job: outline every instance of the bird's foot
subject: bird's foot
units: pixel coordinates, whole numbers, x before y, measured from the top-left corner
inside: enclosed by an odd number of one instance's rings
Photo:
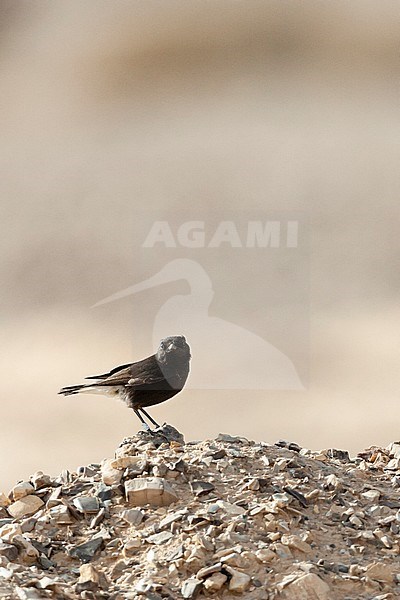
[[[167,423],[165,422],[161,425],[157,425],[157,427],[152,431],[156,432],[163,431],[164,427],[168,426],[167,425]]]
[[[142,429],[147,432],[151,432],[152,431],[148,424],[144,422],[142,424]]]

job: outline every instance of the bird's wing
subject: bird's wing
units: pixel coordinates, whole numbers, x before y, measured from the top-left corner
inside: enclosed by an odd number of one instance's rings
[[[107,373],[95,376],[91,376],[84,378],[87,379],[106,379],[119,372],[125,369],[126,369],[132,365],[132,363],[128,363],[114,368],[109,372]]]
[[[97,382],[93,385],[102,387],[111,386],[120,386],[137,387],[165,382],[165,378],[159,367],[154,355],[150,357],[129,365],[125,368],[116,371],[108,377],[99,382]]]

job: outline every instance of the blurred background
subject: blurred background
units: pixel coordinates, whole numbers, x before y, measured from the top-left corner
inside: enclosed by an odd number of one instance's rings
[[[3,0],[0,7],[2,108],[1,113],[1,290],[2,322],[1,371],[0,490],[40,469],[52,474],[110,456],[122,438],[138,430],[138,419],[121,404],[100,396],[57,397],[60,386],[80,382],[83,377],[145,356],[152,351],[152,342],[132,314],[132,306],[124,302],[102,309],[90,309],[97,301],[152,274],[133,260],[133,234],[140,210],[156,214],[198,207],[203,215],[210,211],[299,211],[307,215],[310,227],[308,322],[308,382],[306,391],[188,390],[151,412],[158,420],[171,422],[190,439],[211,438],[221,431],[270,442],[283,438],[313,449],[340,447],[356,452],[372,444],[385,445],[398,438],[400,372],[398,367],[400,319],[399,292],[399,37],[398,4],[390,1],[315,2],[247,1],[214,2],[61,0],[43,1]],[[170,284],[163,290],[154,289],[145,300],[155,309],[176,289]]]

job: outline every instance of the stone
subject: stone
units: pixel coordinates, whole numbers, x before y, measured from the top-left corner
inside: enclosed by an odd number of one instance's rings
[[[93,464],[92,462],[92,464],[84,466],[78,467],[77,472],[81,476],[86,478],[90,478],[95,477],[100,469],[100,465],[98,464]]]
[[[219,562],[214,564],[207,567],[204,567],[197,572],[196,577],[198,579],[203,579],[216,572],[222,571],[221,570],[222,566],[222,562]]]
[[[39,552],[31,542],[22,535],[18,534],[13,537],[13,543],[18,547],[20,556],[22,561],[26,564],[30,565],[35,563],[39,556]]]
[[[284,491],[297,500],[303,508],[307,508],[308,506],[308,501],[306,497],[297,490],[292,488],[288,486],[284,486]]]
[[[312,573],[308,573],[297,578],[286,587],[284,594],[284,600],[333,600],[333,597],[330,593],[329,585],[316,575]]]
[[[198,594],[203,585],[201,581],[195,578],[190,578],[183,582],[181,589],[181,594],[184,599],[188,599],[195,598]]]
[[[239,443],[243,441],[243,439],[246,443],[248,441],[244,438],[239,437],[235,436],[232,436],[228,434],[219,433],[217,437],[214,439],[219,442],[235,443]]]
[[[389,565],[379,562],[374,562],[367,566],[365,570],[365,575],[371,579],[375,581],[386,583],[393,583],[394,574],[393,570]]]
[[[125,490],[126,498],[130,506],[142,506],[149,504],[152,506],[167,506],[179,499],[171,486],[165,479],[153,477],[141,478],[125,481]]]
[[[369,502],[375,503],[379,501],[381,494],[379,490],[372,489],[367,491],[366,491],[361,494],[362,498],[363,498]]]
[[[49,514],[51,519],[56,523],[62,525],[67,525],[71,524],[75,522],[75,520],[67,506],[63,505],[59,505],[50,509]]]
[[[210,593],[219,591],[223,586],[226,582],[228,578],[224,573],[216,572],[206,579],[203,584],[204,588]]]
[[[11,493],[12,496],[14,501],[16,501],[28,495],[29,495],[33,494],[35,490],[32,484],[28,482],[21,482],[12,488]]]
[[[134,538],[125,542],[123,549],[123,555],[127,558],[131,557],[132,556],[137,553],[137,552],[141,547],[141,543],[140,539],[136,538]]]
[[[82,591],[87,590],[94,591],[98,590],[100,581],[100,576],[99,572],[93,565],[89,564],[83,564],[80,568],[80,575],[77,583],[75,588],[76,592],[80,594]]]
[[[15,590],[17,595],[18,600],[39,600],[43,598],[45,598],[44,597],[41,592],[30,587],[21,587],[17,586]]]
[[[258,560],[262,563],[266,563],[270,562],[276,558],[277,558],[277,555],[271,550],[267,548],[263,548],[258,550],[257,550],[255,554],[257,559]]]
[[[197,497],[208,494],[211,491],[215,489],[214,485],[208,482],[204,481],[194,481],[190,483],[190,485],[192,491]]]
[[[116,469],[125,469],[129,466],[129,471],[131,475],[136,474],[138,475],[143,473],[146,469],[147,465],[147,460],[139,456],[125,455],[112,460],[110,464],[111,468]]]
[[[140,437],[143,443],[147,443],[152,446],[156,448],[164,444],[168,444],[172,448],[179,446],[183,446],[185,444],[183,435],[172,426],[167,424],[163,424],[163,426],[157,428],[150,431],[146,431],[142,430],[138,433],[138,437]]]
[[[232,516],[237,515],[241,515],[246,513],[246,509],[242,507],[230,503],[222,500],[218,500],[216,503],[219,507],[225,511],[225,513]]]
[[[290,548],[298,550],[304,553],[307,553],[311,551],[311,546],[307,543],[301,540],[300,536],[292,535],[287,535],[285,534],[281,536],[281,543],[289,547]]]
[[[132,539],[127,541],[124,545],[122,552],[125,557],[125,558],[129,558],[135,554],[136,554],[139,549],[140,547],[141,549],[142,544],[139,538],[134,538]]]
[[[17,523],[7,523],[0,528],[0,537],[3,541],[8,542],[12,542],[16,535],[22,535],[21,525]]]
[[[217,452],[212,452],[209,455],[208,453],[206,454],[211,456],[212,460],[219,460],[225,457],[226,457],[227,453],[226,452],[223,448],[216,451]]]
[[[104,546],[104,539],[100,536],[92,539],[82,544],[76,546],[72,548],[69,552],[70,556],[78,558],[81,562],[86,563],[91,561],[97,552]]]
[[[237,593],[241,593],[245,592],[249,588],[251,580],[250,576],[243,572],[233,568],[230,566],[226,566],[225,569],[231,576],[229,583],[229,591]]]
[[[89,514],[96,513],[100,510],[100,506],[98,498],[89,496],[79,496],[73,499],[73,504],[77,509],[80,513]]]
[[[332,473],[326,477],[324,487],[328,490],[334,490],[339,489],[341,484],[338,478],[335,474]]]
[[[331,448],[326,451],[327,456],[330,458],[342,461],[347,462],[351,459],[350,458],[348,451]]]
[[[89,527],[92,529],[96,528],[104,519],[106,515],[106,510],[103,506],[99,511],[92,519]]]
[[[151,535],[146,539],[147,542],[152,544],[159,545],[163,544],[167,542],[172,538],[173,538],[173,534],[168,531],[164,531],[159,533]]]
[[[110,486],[119,484],[121,480],[123,475],[122,470],[119,470],[112,467],[112,463],[114,462],[114,459],[105,459],[101,464],[101,475],[103,483]]]
[[[61,500],[61,496],[62,490],[61,485],[60,487],[54,488],[47,500],[46,504],[46,508],[51,508],[60,504]]]
[[[0,578],[3,579],[8,580],[12,578],[13,576],[13,572],[11,569],[7,569],[3,567],[0,566]],[[1,589],[0,587],[0,591],[1,593]]]
[[[113,488],[110,486],[103,483],[101,483],[96,490],[96,496],[103,502],[111,499],[113,494]]]
[[[39,562],[42,568],[45,569],[50,569],[50,568],[55,566],[55,563],[54,563],[48,559],[45,555],[43,555],[43,554],[39,556]]]
[[[29,516],[37,512],[44,504],[42,500],[38,496],[32,495],[28,495],[15,502],[10,505],[7,509],[9,514],[13,517],[17,519],[25,516]]]
[[[30,480],[32,483],[35,489],[36,490],[40,489],[44,487],[50,486],[52,483],[50,476],[45,474],[41,471],[37,471],[31,476]]]
[[[4,493],[0,492],[0,507],[6,508],[6,507],[10,505],[11,501],[10,500]]]
[[[13,562],[18,556],[19,552],[18,553],[18,549],[15,545],[7,543],[6,543],[0,540],[0,557],[5,557],[9,562]]]
[[[131,525],[139,525],[142,521],[144,517],[144,513],[140,510],[136,509],[128,509],[124,511],[123,511],[122,515],[121,515],[124,520]]]

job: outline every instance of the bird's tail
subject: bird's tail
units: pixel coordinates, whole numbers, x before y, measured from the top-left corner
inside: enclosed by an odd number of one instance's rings
[[[65,396],[79,393],[86,388],[91,387],[92,387],[92,384],[88,385],[82,384],[84,385],[78,385],[63,387],[59,392],[59,394],[65,395]]]

